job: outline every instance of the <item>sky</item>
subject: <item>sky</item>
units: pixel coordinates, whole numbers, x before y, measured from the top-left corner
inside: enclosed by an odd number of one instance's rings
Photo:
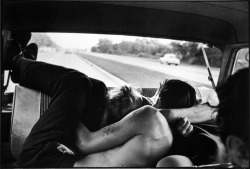
[[[132,36],[116,35],[111,35],[95,34],[69,33],[47,33],[47,34],[55,43],[64,48],[69,48],[88,49],[86,50],[90,51],[91,47],[96,46],[99,41],[99,39],[106,38],[110,40],[114,43],[118,43],[124,41],[134,41],[138,38],[143,38],[141,37]],[[159,39],[157,38],[158,41],[164,44],[168,44],[172,41],[171,40],[165,39]],[[156,39],[154,38],[147,38],[150,39]]]

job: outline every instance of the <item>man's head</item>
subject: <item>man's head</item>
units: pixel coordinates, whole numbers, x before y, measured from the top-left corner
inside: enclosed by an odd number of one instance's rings
[[[196,95],[195,89],[190,85],[187,83],[180,80],[176,80],[172,79],[174,80],[165,80],[163,84],[162,83],[159,89],[158,99],[156,101],[153,106],[157,108],[162,108],[166,109],[171,108],[186,108],[191,107],[197,104]]]
[[[143,96],[142,97],[140,89],[125,85],[118,88],[110,89],[112,90],[108,91],[108,97],[107,108],[108,116],[107,123],[110,124],[118,121],[132,111],[141,107],[145,105],[150,105],[148,100]]]
[[[121,86],[123,87],[113,89],[108,92],[108,101],[107,106],[108,118],[107,123],[110,124],[116,122],[125,116],[132,111],[145,105],[152,105],[152,101],[148,98],[142,96],[140,90],[129,86]],[[163,84],[160,87],[158,91],[157,100],[153,106],[157,108],[185,108],[194,106],[197,103],[195,90],[192,86],[185,82],[178,80],[165,80]]]
[[[217,122],[221,130],[221,140],[225,143],[227,150],[228,155],[228,159],[234,163],[239,166],[245,167],[249,167],[249,68],[243,69],[237,72],[227,80],[227,82],[218,89],[218,95],[220,102],[218,111]]]

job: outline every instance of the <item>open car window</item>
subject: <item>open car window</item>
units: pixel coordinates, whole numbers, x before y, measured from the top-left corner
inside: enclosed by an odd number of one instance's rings
[[[204,86],[212,88],[211,82],[208,79],[208,74],[203,55],[198,42],[179,41],[168,39],[161,39],[146,37],[138,37],[118,35],[77,34],[61,33],[33,33],[30,43],[37,43],[39,47],[38,61],[42,61],[75,69],[80,71],[91,77],[99,79],[105,82],[108,87],[115,87],[125,84],[129,84],[133,86],[145,88],[159,88],[159,83],[167,79],[179,79],[186,81],[195,86]],[[213,78],[216,84],[218,79],[222,57],[221,51],[216,48],[205,48],[211,68]],[[167,54],[173,55],[181,62],[178,65],[174,63],[164,64],[160,64],[160,58]],[[173,60],[170,56],[169,58]]]

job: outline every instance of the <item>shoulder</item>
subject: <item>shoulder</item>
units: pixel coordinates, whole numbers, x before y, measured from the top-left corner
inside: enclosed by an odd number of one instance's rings
[[[171,131],[170,130],[168,123],[166,119],[159,110],[151,106],[145,106],[137,110],[139,111],[135,111],[133,117],[132,116],[135,126],[140,129],[141,132],[146,133],[150,135],[155,138],[155,137],[159,137],[159,135],[163,136],[164,135],[169,135]]]
[[[158,157],[164,155],[171,145],[173,139],[171,131],[166,119],[165,118],[160,112],[159,110],[151,106],[145,106],[137,110],[133,112],[130,120],[134,121],[130,125],[136,133],[140,136],[142,145],[143,145],[144,152],[146,152],[146,156],[151,158],[156,157]]]
[[[154,127],[158,125],[162,125],[162,123],[166,123],[166,119],[165,118],[159,110],[151,106],[147,105],[140,108],[133,112],[132,119],[141,125],[145,123],[146,123],[147,126]]]
[[[136,109],[138,110],[134,112],[134,117],[146,118],[150,118],[149,119],[155,116],[160,113],[159,110],[149,105],[147,105],[142,107],[138,109]]]
[[[149,122],[152,122],[154,126],[158,124],[162,125],[162,123],[167,123],[166,119],[162,114],[159,109],[157,109],[151,106],[147,105],[148,106],[144,106],[139,109],[136,110],[139,110],[135,112],[134,117],[137,120],[141,122],[143,121],[141,120],[143,120],[150,124]]]
[[[167,121],[166,119],[159,110],[160,109],[157,109],[151,106],[145,106],[144,105],[143,110],[140,114],[140,116],[144,116],[145,118],[146,119],[150,121],[152,121],[154,126],[159,125],[163,125],[163,126],[167,125]]]

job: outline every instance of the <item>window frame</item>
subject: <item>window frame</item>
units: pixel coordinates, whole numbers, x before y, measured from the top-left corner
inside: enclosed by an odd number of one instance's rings
[[[228,77],[232,75],[233,73],[234,66],[237,58],[237,52],[241,49],[245,48],[249,48],[249,44],[248,43],[245,43],[241,44],[231,44],[223,46],[220,47],[220,48],[222,51],[223,58],[222,60],[222,64],[220,70],[219,78],[217,83],[217,87],[220,87],[226,81]]]

